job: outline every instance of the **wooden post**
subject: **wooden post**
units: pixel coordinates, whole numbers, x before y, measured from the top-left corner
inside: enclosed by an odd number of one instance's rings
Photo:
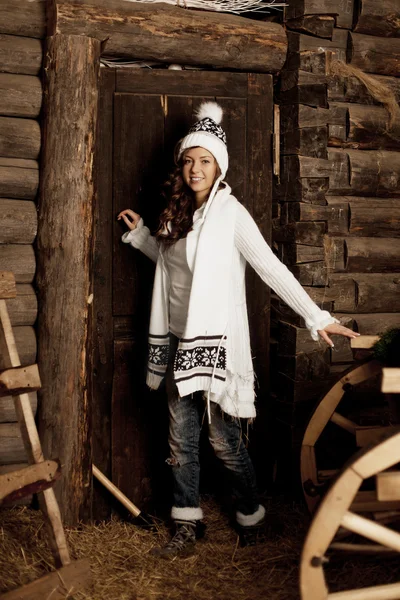
[[[48,39],[45,64],[44,101],[45,108],[38,232],[38,264],[37,281],[40,309],[38,323],[40,343],[38,350],[40,370],[43,384],[39,425],[45,456],[60,458],[63,468],[63,477],[56,487],[56,491],[65,523],[71,526],[86,515],[89,506],[91,483],[91,462],[87,372],[86,365],[89,338],[88,327],[91,285],[93,204],[93,157],[97,117],[100,41],[88,37],[58,35]]]

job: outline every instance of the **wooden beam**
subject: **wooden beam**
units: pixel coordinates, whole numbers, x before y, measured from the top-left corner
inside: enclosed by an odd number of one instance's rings
[[[382,75],[398,76],[400,69],[400,39],[396,38],[385,38],[355,33],[350,33],[349,38],[348,61],[351,65],[360,69],[368,73],[374,73]]]
[[[37,39],[15,36],[17,35],[0,35],[0,71],[8,73],[34,75],[38,75],[41,69],[43,54],[42,42]]]
[[[38,121],[32,119],[8,117],[4,116],[0,118],[0,155],[4,157],[28,159],[38,160],[40,149],[40,126]]]
[[[96,132],[100,44],[98,40],[82,36],[67,36],[61,34],[48,39],[44,86],[46,99],[44,121],[44,143],[42,148],[41,209],[38,226],[38,264],[37,281],[39,305],[38,329],[39,333],[39,366],[43,387],[39,426],[44,453],[58,456],[63,466],[63,477],[55,488],[66,524],[75,524],[89,510],[90,490],[90,467],[91,461],[86,360],[89,341],[89,304],[92,264],[92,234],[94,205],[93,160]],[[69,426],[65,427],[64,414],[68,414]],[[62,370],[54,365],[63,365]],[[71,118],[75,125],[71,128]]]
[[[89,559],[82,559],[73,562],[41,578],[15,590],[6,593],[1,596],[1,600],[41,600],[51,597],[51,600],[63,600],[68,596],[74,594],[88,584],[91,579]]]
[[[33,201],[0,198],[0,244],[32,244],[37,234],[37,207]]]
[[[46,6],[49,0],[3,0],[0,4],[0,33],[10,34],[16,36],[23,36],[37,38],[44,38],[46,33]]]
[[[285,32],[282,26],[277,23],[250,20],[236,15],[214,12],[185,10],[162,3],[150,4],[117,0],[57,0],[49,21],[49,34],[86,35],[102,41],[107,39],[106,55],[117,56],[181,64],[210,65],[232,69],[274,73],[278,72],[283,65],[286,57],[287,44]]]
[[[40,77],[27,75],[22,75],[6,73],[0,73],[0,115],[12,117],[37,118],[39,117],[42,101],[42,89]]]
[[[39,167],[37,161],[28,159],[0,158],[0,196],[6,198],[29,199],[35,199],[37,193],[39,182]]]

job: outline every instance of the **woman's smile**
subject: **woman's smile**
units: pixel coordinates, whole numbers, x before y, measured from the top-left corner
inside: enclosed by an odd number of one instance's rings
[[[182,172],[183,179],[186,185],[194,192],[197,205],[199,206],[207,199],[215,180],[217,172],[217,163],[213,155],[207,150],[201,147],[195,147],[187,150],[184,154]]]

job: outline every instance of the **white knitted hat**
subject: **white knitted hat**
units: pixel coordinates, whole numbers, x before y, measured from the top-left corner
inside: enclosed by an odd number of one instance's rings
[[[187,135],[179,142],[176,157],[178,161],[185,150],[195,147],[202,147],[211,152],[218,164],[221,172],[220,181],[224,178],[228,169],[229,161],[226,143],[226,136],[220,124],[222,120],[223,112],[221,106],[214,102],[206,102],[201,104],[196,114],[197,120],[195,124],[191,127]]]

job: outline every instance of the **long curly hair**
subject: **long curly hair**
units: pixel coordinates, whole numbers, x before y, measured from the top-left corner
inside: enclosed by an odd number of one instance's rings
[[[157,241],[166,249],[174,244],[179,240],[186,237],[192,227],[193,221],[193,216],[196,209],[196,204],[195,197],[191,189],[185,184],[182,174],[183,159],[179,161],[178,165],[165,182],[162,189],[162,194],[168,204],[161,214],[159,226],[155,234]],[[217,168],[215,180],[219,177],[221,173],[218,164]]]

